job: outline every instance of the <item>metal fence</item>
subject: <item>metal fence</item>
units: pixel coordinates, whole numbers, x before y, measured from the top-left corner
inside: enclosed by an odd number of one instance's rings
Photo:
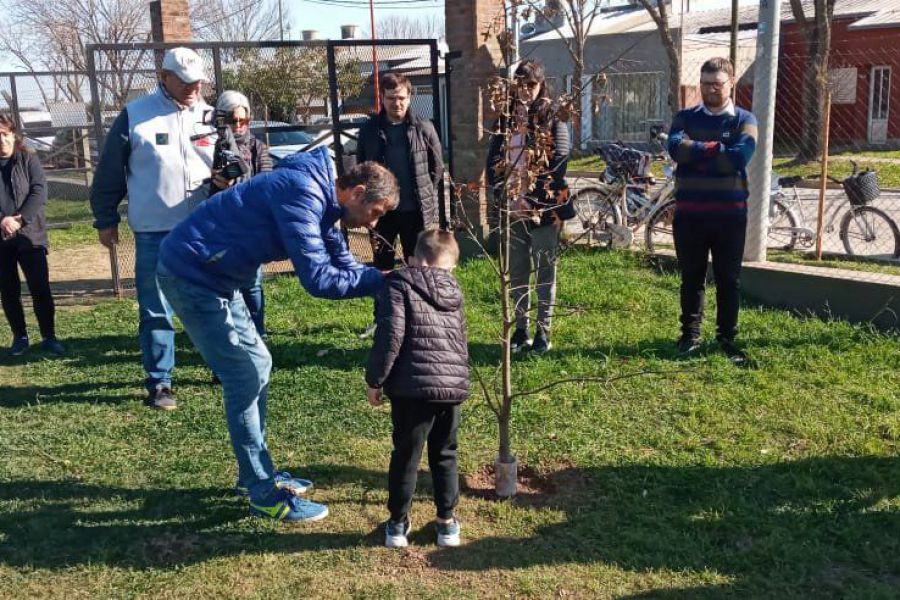
[[[271,146],[276,161],[288,153],[323,144],[331,149],[339,172],[355,162],[357,128],[375,109],[377,75],[391,70],[409,76],[414,87],[411,109],[420,117],[432,120],[443,140],[448,138],[450,125],[446,115],[446,85],[437,40],[330,40],[314,41],[159,44],[104,44],[86,48],[87,70],[82,72],[0,73],[0,111],[11,113],[47,170],[49,185],[47,214],[51,227],[68,229],[58,237],[64,239],[65,251],[51,252],[51,277],[56,288],[74,294],[112,290],[119,294],[133,291],[134,247],[128,227],[120,227],[120,243],[116,253],[107,256],[90,225],[89,189],[95,165],[108,128],[127,103],[156,89],[157,75],[165,49],[176,46],[191,46],[203,59],[210,82],[201,92],[210,106],[224,89],[238,89],[250,98],[254,132]],[[361,261],[371,260],[371,247],[365,231],[348,231],[351,250]],[[290,263],[268,265],[269,272],[291,269]],[[78,254],[77,265],[62,257]],[[127,198],[120,210],[125,217]]]
[[[879,43],[864,45],[835,37],[826,68],[814,73],[805,41],[787,36],[780,46],[774,130],[773,183],[769,196],[768,260],[806,264],[826,264],[853,270],[869,270],[883,276],[900,275],[900,82],[900,33]],[[648,234],[651,213],[671,197],[672,178],[663,160],[649,164],[653,182],[640,182],[629,188],[622,204],[616,195],[612,209],[604,198],[609,192],[594,174],[571,179],[574,187],[580,191],[581,217],[569,223],[568,236],[600,244],[626,244],[640,248],[656,236],[655,251],[672,251],[671,211],[659,216],[659,231]],[[600,107],[582,100],[582,106],[592,111],[589,123],[581,125],[587,154],[614,141],[645,151],[662,151],[662,146],[650,138],[654,125],[666,130],[669,124],[668,107],[659,104],[668,87],[662,75],[667,72],[667,63],[634,65],[636,71],[625,76],[618,73],[604,74]],[[701,55],[683,62],[681,94],[686,107],[700,103],[699,74],[701,62],[714,55],[728,56],[728,45],[710,45]],[[735,104],[752,110],[754,63],[751,41],[745,39],[736,70]],[[867,196],[844,190],[854,169],[874,171],[860,181],[877,178],[878,191]],[[580,168],[598,172],[606,166],[600,156],[579,159]],[[630,231],[620,236],[598,233],[614,225],[617,217]]]

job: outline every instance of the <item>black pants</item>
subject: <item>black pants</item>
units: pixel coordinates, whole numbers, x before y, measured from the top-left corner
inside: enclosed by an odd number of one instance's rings
[[[708,258],[711,252],[714,278],[716,286],[717,314],[717,335],[732,340],[737,332],[740,284],[739,279],[746,234],[746,219],[716,220],[699,219],[695,217],[685,218],[677,213],[673,225],[673,236],[682,280],[680,296],[682,334],[699,336],[703,316]]]
[[[55,336],[54,320],[55,308],[49,282],[49,272],[46,248],[33,246],[27,238],[18,235],[11,239],[0,243],[0,297],[4,313],[15,338],[27,335],[25,318],[21,298],[21,286],[17,265],[21,266],[31,294],[34,309],[42,337],[46,339]]]
[[[383,270],[394,269],[395,261],[394,243],[399,235],[403,250],[404,260],[407,261],[414,253],[418,235],[425,228],[421,212],[417,210],[400,212],[390,211],[378,220],[375,229],[378,235],[372,237],[374,264],[376,268]]]
[[[416,400],[392,400],[391,411],[393,426],[393,447],[389,470],[389,492],[388,507],[392,520],[399,521],[405,518],[409,511],[416,485],[418,468],[423,448],[427,439],[429,468],[431,472],[438,518],[447,519],[452,517],[454,509],[458,502],[459,490],[457,459],[457,433],[460,417],[460,405],[432,403]]]

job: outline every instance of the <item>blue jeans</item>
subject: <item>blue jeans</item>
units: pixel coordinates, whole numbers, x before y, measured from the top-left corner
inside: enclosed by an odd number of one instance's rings
[[[147,376],[145,382],[148,392],[153,393],[157,384],[171,385],[171,375],[174,365],[174,328],[172,320],[172,309],[157,283],[156,274],[159,245],[168,232],[135,233],[135,281],[139,313],[139,339],[143,366]]]
[[[223,391],[225,412],[232,445],[238,464],[238,484],[249,488],[251,500],[260,501],[273,489],[275,472],[266,442],[267,391],[272,363],[271,355],[256,330],[240,292],[236,290],[226,295],[203,286],[194,284],[172,274],[160,264],[157,275],[160,287],[166,295],[193,343],[210,368],[220,379]]]
[[[249,311],[252,320],[260,336],[266,335],[264,320],[264,309],[265,305],[262,282],[263,280],[263,269],[261,265],[257,272],[253,284],[247,287],[241,288],[240,292]]]

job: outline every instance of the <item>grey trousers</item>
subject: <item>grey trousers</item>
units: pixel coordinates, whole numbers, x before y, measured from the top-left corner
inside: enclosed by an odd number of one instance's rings
[[[534,227],[518,220],[511,225],[510,240],[510,263],[511,297],[515,308],[516,324],[517,329],[528,329],[531,306],[531,274],[535,275],[535,290],[537,298],[537,324],[540,329],[549,334],[556,296],[556,276],[559,239],[559,230],[551,225]]]

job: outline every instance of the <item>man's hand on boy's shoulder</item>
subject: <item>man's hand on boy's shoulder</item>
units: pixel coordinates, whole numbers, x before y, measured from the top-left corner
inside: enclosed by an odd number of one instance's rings
[[[383,405],[382,390],[379,388],[367,387],[367,400],[369,404],[375,407]]]

